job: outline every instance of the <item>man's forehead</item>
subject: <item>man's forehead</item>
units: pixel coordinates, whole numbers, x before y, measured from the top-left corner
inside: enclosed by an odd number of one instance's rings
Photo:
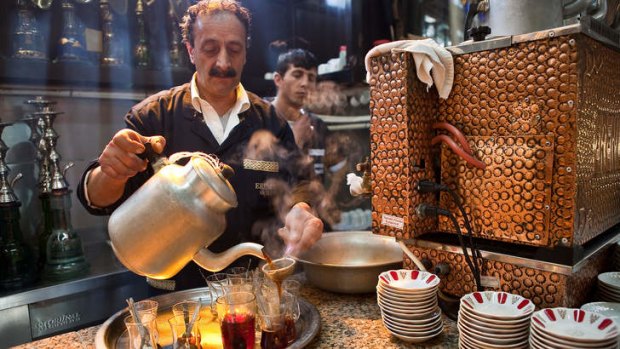
[[[307,69],[303,67],[294,66],[293,64],[289,64],[289,68],[288,71],[292,73],[298,71],[307,74],[317,75],[317,68],[313,67],[314,68]]]
[[[204,31],[204,35],[215,37],[225,34],[231,34],[231,28],[237,27],[241,29],[242,41],[248,36],[245,27],[241,20],[231,13],[219,11],[214,13],[202,13],[198,15],[194,24],[195,29],[209,29]],[[217,28],[222,28],[222,30],[218,32]]]

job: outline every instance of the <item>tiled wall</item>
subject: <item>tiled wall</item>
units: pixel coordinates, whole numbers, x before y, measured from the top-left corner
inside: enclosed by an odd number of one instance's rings
[[[124,126],[123,117],[132,105],[146,96],[146,93],[121,93],[109,94],[99,91],[77,90],[37,90],[8,86],[0,86],[0,121],[5,122],[16,122],[35,109],[23,102],[38,95],[57,102],[53,109],[63,113],[56,118],[54,128],[59,135],[58,143],[56,148],[61,157],[61,167],[71,161],[75,165],[66,172],[66,177],[72,191],[72,224],[75,229],[87,229],[107,226],[107,217],[92,216],[78,202],[75,189],[85,168],[91,160],[95,159],[117,130]],[[37,225],[40,221],[40,206],[37,187],[38,175],[38,166],[35,156],[35,147],[29,142],[30,131],[25,123],[16,123],[4,129],[2,139],[9,148],[5,159],[11,169],[10,178],[21,172],[24,177],[15,183],[14,190],[22,204],[21,211],[21,228],[27,242],[33,242]]]

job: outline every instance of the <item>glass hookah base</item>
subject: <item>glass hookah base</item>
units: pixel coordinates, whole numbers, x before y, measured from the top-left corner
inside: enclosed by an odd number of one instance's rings
[[[53,281],[57,281],[70,279],[85,275],[89,270],[89,264],[84,260],[80,261],[61,263],[46,263],[44,267],[43,276],[45,280]]]

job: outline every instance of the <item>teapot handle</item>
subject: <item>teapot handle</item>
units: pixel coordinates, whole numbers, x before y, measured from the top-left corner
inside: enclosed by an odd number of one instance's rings
[[[148,160],[149,164],[154,171],[154,172],[158,172],[166,163],[165,162],[166,158],[163,156],[155,152],[150,142],[144,143],[145,151],[142,153],[136,155],[140,158]]]

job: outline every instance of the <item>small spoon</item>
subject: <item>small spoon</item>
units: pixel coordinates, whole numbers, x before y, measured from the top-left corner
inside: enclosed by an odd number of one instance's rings
[[[126,300],[129,306],[128,309],[130,313],[136,323],[138,327],[141,339],[140,346],[141,349],[144,345],[148,336],[150,335],[148,329],[142,324],[141,320],[138,316],[138,313],[135,307],[134,299],[131,297]]]
[[[200,302],[198,302],[195,307],[194,310],[194,312],[191,319],[186,327],[186,335],[188,339],[191,337],[191,329],[192,329],[195,322],[197,320],[198,314],[200,311]]]

